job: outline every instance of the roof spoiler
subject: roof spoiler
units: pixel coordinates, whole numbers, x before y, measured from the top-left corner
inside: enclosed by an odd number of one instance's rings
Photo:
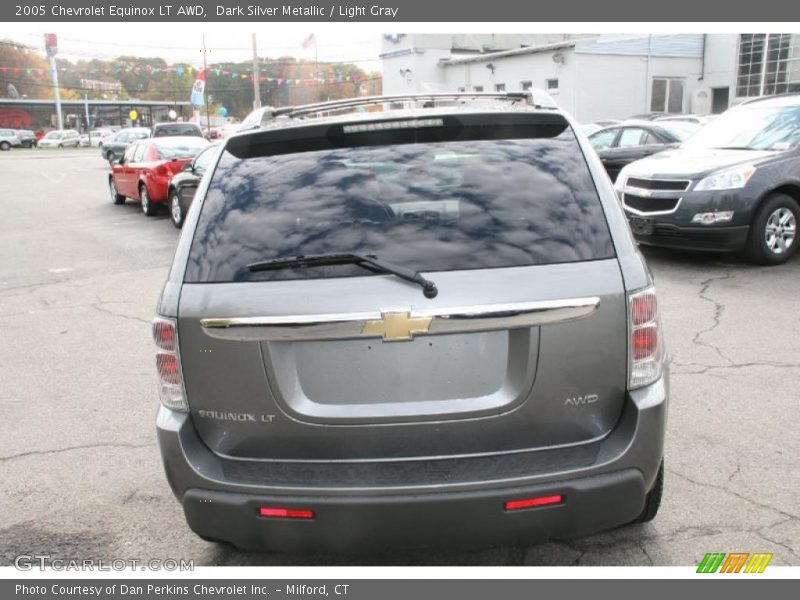
[[[557,105],[551,96],[542,90],[530,89],[522,92],[454,92],[416,93],[368,96],[286,107],[265,107],[252,112],[243,122],[238,131],[245,131],[264,127],[279,117],[294,118],[317,114],[349,110],[371,105],[414,102],[421,108],[432,108],[443,102],[465,102],[483,100],[489,100],[519,104],[542,109],[556,109]]]

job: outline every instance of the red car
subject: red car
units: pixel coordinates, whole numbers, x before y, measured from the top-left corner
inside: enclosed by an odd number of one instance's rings
[[[210,144],[204,139],[199,137],[182,136],[147,139],[136,142],[127,147],[122,157],[113,165],[108,179],[111,198],[114,204],[124,204],[127,198],[140,201],[145,215],[152,216],[156,214],[162,204],[166,204],[168,197],[168,184],[173,175],[180,172],[186,164],[190,163],[196,155]]]

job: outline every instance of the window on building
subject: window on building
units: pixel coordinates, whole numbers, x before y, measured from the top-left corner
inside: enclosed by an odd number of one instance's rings
[[[474,86],[473,89],[474,92],[482,92],[484,91],[484,87],[482,86]]]
[[[676,113],[682,113],[684,100],[684,80],[679,78],[667,78],[657,77],[652,79],[651,100],[651,111],[657,112]]]
[[[504,92],[506,89],[506,85],[502,83],[498,84],[495,84],[495,91],[498,92]]]
[[[736,97],[750,97],[800,91],[800,34],[741,34],[739,40]]]
[[[465,92],[466,90],[466,88],[462,86],[463,87],[458,87],[458,92]]]
[[[551,79],[546,79],[545,84],[546,90],[549,92],[555,92],[559,90],[559,82],[558,78],[549,78]]]
[[[521,90],[524,91],[530,90],[532,87],[532,82],[530,81],[522,81],[521,84]]]

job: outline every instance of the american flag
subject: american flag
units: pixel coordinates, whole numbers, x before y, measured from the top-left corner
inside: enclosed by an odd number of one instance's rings
[[[307,49],[313,46],[316,46],[316,39],[315,34],[311,33],[307,38],[306,37],[302,43],[302,48]]]

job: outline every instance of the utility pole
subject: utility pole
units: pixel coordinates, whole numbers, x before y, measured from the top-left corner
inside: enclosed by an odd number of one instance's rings
[[[46,51],[50,61],[53,90],[56,108],[58,130],[63,130],[63,124],[61,103],[57,69],[55,56],[57,53],[57,38],[56,34],[45,34],[45,41]]]
[[[257,109],[261,107],[259,72],[257,49],[256,35],[254,32],[252,35],[253,61],[253,77],[254,95],[253,110]]]
[[[210,123],[210,108],[208,98],[208,81],[209,83],[207,64],[207,58],[206,56],[207,52],[205,40],[205,35],[203,32],[202,36],[203,48],[203,61],[204,69],[206,80],[204,88],[204,98],[206,109],[207,125],[207,129],[210,135],[211,126]]]
[[[91,128],[90,115],[88,101],[88,92],[85,92],[85,112],[87,127],[87,132],[89,143],[89,148],[92,145],[91,140]]]

